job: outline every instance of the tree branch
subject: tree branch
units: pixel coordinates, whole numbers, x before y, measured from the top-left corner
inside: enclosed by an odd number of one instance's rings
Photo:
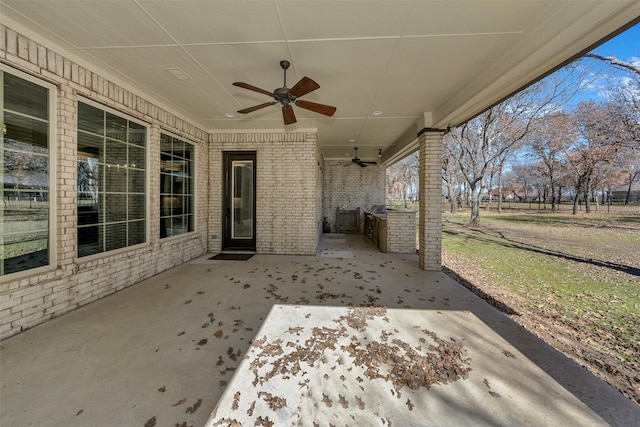
[[[635,64],[624,61],[612,56],[603,56],[596,54],[592,53],[588,53],[584,56],[594,59],[596,59],[601,61],[610,63],[612,65],[621,67],[636,74],[640,75],[640,66]]]

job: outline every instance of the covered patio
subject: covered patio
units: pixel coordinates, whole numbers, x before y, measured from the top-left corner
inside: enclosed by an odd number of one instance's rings
[[[32,188],[18,188],[9,167],[22,171],[19,160],[35,154],[39,161],[28,170],[41,189],[37,207],[2,206],[0,293],[1,425],[110,425],[171,426],[232,425],[242,417],[260,418],[263,425],[314,424],[402,425],[449,424],[498,425],[629,425],[640,418],[639,407],[540,341],[441,272],[442,135],[640,20],[638,1],[406,1],[176,1],[154,0],[100,1],[0,1],[0,69],[3,127],[3,203],[16,192],[32,198]],[[313,322],[333,330],[338,325],[352,343],[387,342],[387,350],[405,349],[420,360],[438,356],[430,348],[455,342],[453,372],[435,374],[425,384],[394,382],[382,366],[356,374],[363,366],[343,342],[324,357],[354,368],[336,379],[321,366],[311,400],[294,392],[288,378],[273,378],[272,390],[248,390],[259,345],[310,333]],[[324,233],[337,209],[362,211],[384,202],[384,167],[420,150],[419,254],[382,254],[361,234]],[[290,60],[289,87],[312,76],[321,86],[302,101],[337,106],[335,116],[295,108],[296,122],[285,104],[264,101],[283,88],[279,60]],[[254,255],[245,261],[211,260],[213,254],[237,249]],[[9,245],[33,242],[32,230],[38,230],[37,243],[10,254]],[[27,218],[17,231],[9,210]],[[344,318],[363,316],[362,327],[353,328]],[[289,408],[274,390],[288,390]]]
[[[2,406],[0,424],[20,426],[103,425],[162,426],[233,425],[233,418],[251,426],[260,417],[277,425],[403,425],[633,425],[640,417],[640,408],[601,380],[560,354],[441,272],[429,272],[418,268],[417,255],[382,254],[362,235],[324,234],[316,256],[255,255],[246,261],[211,261],[211,255],[201,256],[120,292],[1,342]],[[434,381],[430,386],[394,388],[391,383],[359,373],[362,381],[353,379],[361,366],[348,358],[343,365],[315,362],[315,368],[302,363],[307,374],[295,380],[296,387],[288,387],[285,377],[272,377],[268,384],[240,387],[254,378],[246,365],[273,328],[283,328],[282,347],[313,320],[315,325],[336,328],[335,315],[370,306],[385,307],[385,313],[368,317],[370,337],[376,340],[375,323],[379,322],[391,338],[409,342],[418,325],[450,344],[455,339],[467,375]],[[289,396],[287,404],[276,409],[265,408],[265,387],[271,387],[271,398]],[[307,394],[307,388],[296,385],[309,377],[313,383],[321,376],[310,397],[301,397],[297,404],[290,396]],[[304,315],[295,321],[282,311],[298,310]],[[324,353],[330,363],[335,352],[327,348]],[[247,408],[255,401],[251,417]],[[236,396],[238,410],[231,409]],[[329,322],[321,321],[324,312]]]

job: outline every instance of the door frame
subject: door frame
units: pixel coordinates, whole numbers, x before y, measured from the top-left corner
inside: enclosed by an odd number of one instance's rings
[[[222,250],[227,251],[231,250],[256,251],[256,172],[257,168],[256,159],[257,158],[256,151],[224,151],[222,168],[223,178],[223,186],[222,193],[223,197],[222,206]],[[232,228],[231,217],[231,209],[233,209],[233,202],[232,198],[233,190],[231,187],[232,181],[233,161],[246,161],[252,161],[253,165],[252,188],[253,186],[252,205],[252,226],[251,238],[244,238],[242,239],[232,238],[231,232]]]

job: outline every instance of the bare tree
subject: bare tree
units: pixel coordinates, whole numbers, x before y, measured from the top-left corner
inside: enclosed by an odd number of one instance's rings
[[[590,194],[596,169],[604,163],[612,163],[620,151],[622,146],[617,131],[616,133],[618,123],[611,115],[607,105],[599,104],[592,101],[579,103],[574,115],[574,122],[578,136],[568,147],[565,152],[568,167],[575,189],[573,213],[577,215],[579,199],[583,197],[585,204],[585,211],[590,213]]]
[[[458,208],[462,207],[462,193],[461,185],[462,179],[459,163],[455,160],[459,155],[458,148],[460,147],[455,143],[450,134],[446,134],[443,140],[444,149],[443,152],[443,169],[442,173],[443,181],[446,187],[446,193],[449,199],[451,213],[455,214]]]
[[[575,93],[577,86],[565,85],[566,81],[558,77],[545,79],[531,86],[466,123],[452,134],[453,139],[459,148],[460,155],[457,159],[463,176],[471,192],[471,214],[468,226],[477,227],[480,223],[479,212],[480,198],[486,186],[489,168],[502,158],[506,159],[515,148],[520,146],[543,115],[553,113]]]
[[[627,187],[624,202],[625,206],[629,204],[631,200],[631,192],[633,184],[636,181],[640,178],[640,155],[635,158],[635,159],[628,168],[622,171],[627,173],[627,181],[626,179]]]
[[[565,113],[558,113],[545,117],[541,122],[541,126],[537,126],[528,138],[528,151],[529,157],[542,163],[542,175],[546,179],[549,190],[552,207],[552,212],[556,212],[561,196],[558,191],[561,187],[558,183],[559,176],[564,166],[564,158],[563,154],[566,149],[577,137],[575,128],[570,116]]]
[[[408,198],[415,198],[418,184],[419,161],[418,154],[415,153],[387,168],[386,174],[387,190],[388,194],[394,198],[402,198],[404,207],[408,208]]]
[[[609,69],[601,73],[605,75],[609,85],[607,92],[611,111],[617,118],[623,145],[631,149],[640,150],[640,109],[640,65],[619,59],[613,56],[604,56],[592,53],[588,53],[585,57],[595,59],[610,65]],[[610,73],[612,69],[621,71],[617,73]]]

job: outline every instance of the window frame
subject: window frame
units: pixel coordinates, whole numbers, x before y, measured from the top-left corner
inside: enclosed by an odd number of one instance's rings
[[[80,245],[79,242],[79,229],[77,221],[75,226],[76,236],[76,244],[74,256],[78,262],[86,262],[111,256],[145,247],[151,245],[150,236],[150,223],[151,219],[150,204],[151,183],[150,176],[150,167],[151,163],[150,154],[150,143],[151,125],[125,112],[115,109],[103,104],[82,96],[78,96],[76,103],[76,111],[79,112],[79,103],[82,103],[136,124],[145,128],[145,198],[145,214],[144,218],[145,224],[145,232],[144,230],[145,241],[131,245],[81,256],[79,254]],[[78,195],[76,196],[76,218],[78,218]],[[76,113],[76,123],[79,123],[79,113]],[[77,169],[78,157],[76,152],[75,163]],[[77,137],[75,143],[76,151],[79,141]],[[79,126],[77,126],[76,135],[80,132]],[[104,225],[104,221],[97,223]],[[77,189],[77,178],[76,176],[76,191]],[[95,135],[90,132],[89,135]]]
[[[180,140],[182,143],[190,145],[193,149],[193,156],[191,160],[191,176],[189,177],[192,181],[192,191],[191,196],[192,200],[191,204],[192,208],[192,218],[193,230],[178,234],[176,235],[161,237],[162,219],[167,217],[162,215],[162,207],[160,205],[158,226],[159,224],[158,236],[159,240],[163,242],[172,239],[177,239],[191,235],[196,232],[197,224],[196,218],[197,206],[196,195],[197,191],[196,180],[197,171],[196,162],[196,156],[197,144],[183,137],[168,131],[161,129],[160,131],[159,146],[159,163],[158,167],[159,173],[159,181],[158,196],[161,200],[162,190],[162,172],[161,168],[162,156],[162,135],[165,135],[171,138]],[[189,215],[187,214],[182,214],[182,216]]]
[[[47,119],[48,179],[48,207],[49,211],[48,218],[48,261],[47,265],[32,268],[11,273],[4,274],[4,260],[0,260],[3,264],[0,268],[0,282],[27,276],[35,275],[58,269],[58,228],[57,219],[58,215],[57,186],[58,149],[57,144],[57,120],[58,88],[55,84],[19,70],[0,63],[0,73],[6,73],[44,88],[48,91]],[[4,97],[0,97],[0,113],[2,117],[0,121],[4,124]],[[4,209],[1,209],[0,219],[4,218]],[[4,84],[4,78],[1,78],[0,84]],[[1,137],[4,145],[4,133]],[[0,176],[4,176],[4,172],[0,172]],[[0,191],[4,195],[4,190]]]

